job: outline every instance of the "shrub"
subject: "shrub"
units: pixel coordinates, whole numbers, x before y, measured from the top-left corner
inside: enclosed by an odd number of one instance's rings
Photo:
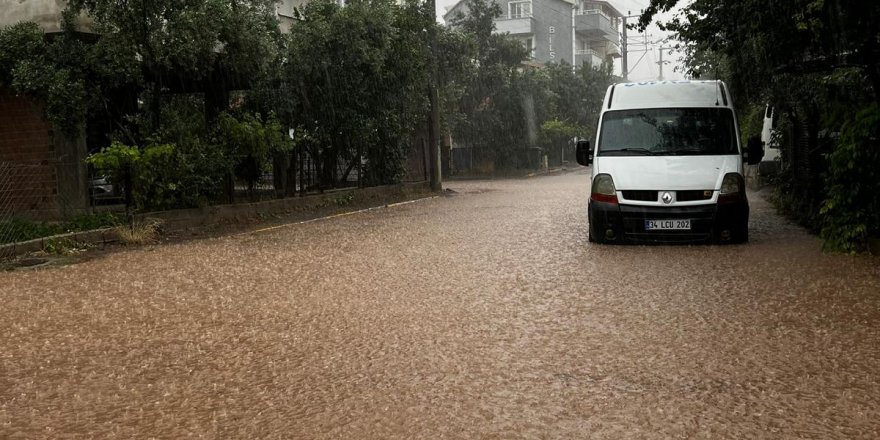
[[[821,234],[827,249],[848,252],[860,252],[866,249],[868,238],[880,234],[880,107],[876,103],[861,111],[851,120],[844,124],[838,144],[832,153],[828,155],[829,165],[826,180],[827,195],[821,209],[823,224]]]
[[[238,117],[223,113],[220,117],[218,123],[218,143],[225,145],[227,151],[233,159],[235,176],[248,183],[249,189],[253,189],[265,169],[272,154],[290,151],[292,143],[284,129],[274,115],[264,118],[257,114],[246,113]]]
[[[128,225],[123,225],[116,228],[117,235],[123,244],[134,245],[139,245],[155,243],[159,237],[160,229],[162,225],[162,221],[154,218],[148,218],[142,220],[134,221]]]
[[[161,144],[149,145],[142,149],[114,142],[111,146],[88,157],[87,162],[95,167],[97,172],[106,176],[109,182],[123,188],[128,206],[137,210],[161,210],[202,205],[213,199],[221,190],[220,173],[216,170],[223,167],[223,160],[208,160],[208,155],[201,146],[188,152],[182,152],[175,144]]]

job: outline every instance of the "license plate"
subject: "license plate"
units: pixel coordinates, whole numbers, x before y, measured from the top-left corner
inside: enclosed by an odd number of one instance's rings
[[[669,219],[671,220],[645,220],[645,231],[656,230],[691,230],[691,224],[690,219],[679,219],[675,220]]]

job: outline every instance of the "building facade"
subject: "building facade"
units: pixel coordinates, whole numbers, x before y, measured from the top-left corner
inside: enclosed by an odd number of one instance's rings
[[[532,61],[541,64],[549,62],[565,62],[578,66],[585,64],[592,66],[597,66],[620,57],[620,35],[623,14],[607,1],[569,0],[494,0],[502,8],[502,15],[494,20],[497,33],[507,33],[520,40],[529,51]],[[459,14],[468,15],[466,0],[463,0],[448,9],[444,17],[447,23]]]

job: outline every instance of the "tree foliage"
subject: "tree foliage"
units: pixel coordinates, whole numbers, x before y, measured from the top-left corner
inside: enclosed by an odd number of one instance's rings
[[[829,156],[829,168],[827,178],[827,194],[820,211],[826,219],[821,233],[829,248],[853,252],[864,251],[869,236],[880,231],[880,199],[876,192],[880,178],[880,106],[875,103],[844,124],[838,146]]]
[[[160,128],[161,98],[166,90],[185,91],[207,91],[222,94],[228,90],[246,88],[252,79],[261,75],[276,61],[280,36],[273,0],[154,0],[149,2],[124,0],[70,0],[69,13],[86,13],[94,22],[94,31],[102,36],[92,50],[97,66],[112,67],[106,74],[117,75],[117,83],[133,83],[149,92],[144,96],[150,104],[147,110],[152,131]],[[134,69],[124,67],[133,64],[131,60],[137,60]]]
[[[45,39],[42,30],[34,23],[24,22],[0,29],[0,86],[6,86],[19,93],[35,98],[44,104],[46,116],[61,132],[73,137],[78,135],[82,132],[95,83],[90,66],[81,62],[86,47],[66,33],[50,42]],[[65,26],[70,26],[68,21]]]
[[[318,0],[307,3],[302,11],[302,20],[291,28],[284,67],[278,80],[284,85],[285,96],[273,104],[289,125],[309,134],[302,145],[319,166],[322,186],[341,184],[354,169],[369,183],[389,183],[401,180],[403,160],[416,126],[425,121],[428,48],[425,29],[428,15],[424,5],[414,2],[407,2],[401,5],[384,0],[350,2],[344,8],[329,0]]]
[[[233,159],[235,175],[246,182],[250,191],[252,191],[269,165],[268,161],[273,155],[287,153],[292,149],[292,142],[273,113],[265,118],[258,114],[245,113],[238,117],[225,113],[219,117],[217,125],[217,141],[227,149],[226,153]]]

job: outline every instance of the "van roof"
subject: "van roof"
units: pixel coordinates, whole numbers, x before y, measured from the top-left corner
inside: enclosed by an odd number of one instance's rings
[[[726,85],[721,81],[698,81],[682,80],[680,81],[650,81],[634,83],[621,83],[610,86],[606,94],[604,110],[614,110],[671,107],[732,107]]]

